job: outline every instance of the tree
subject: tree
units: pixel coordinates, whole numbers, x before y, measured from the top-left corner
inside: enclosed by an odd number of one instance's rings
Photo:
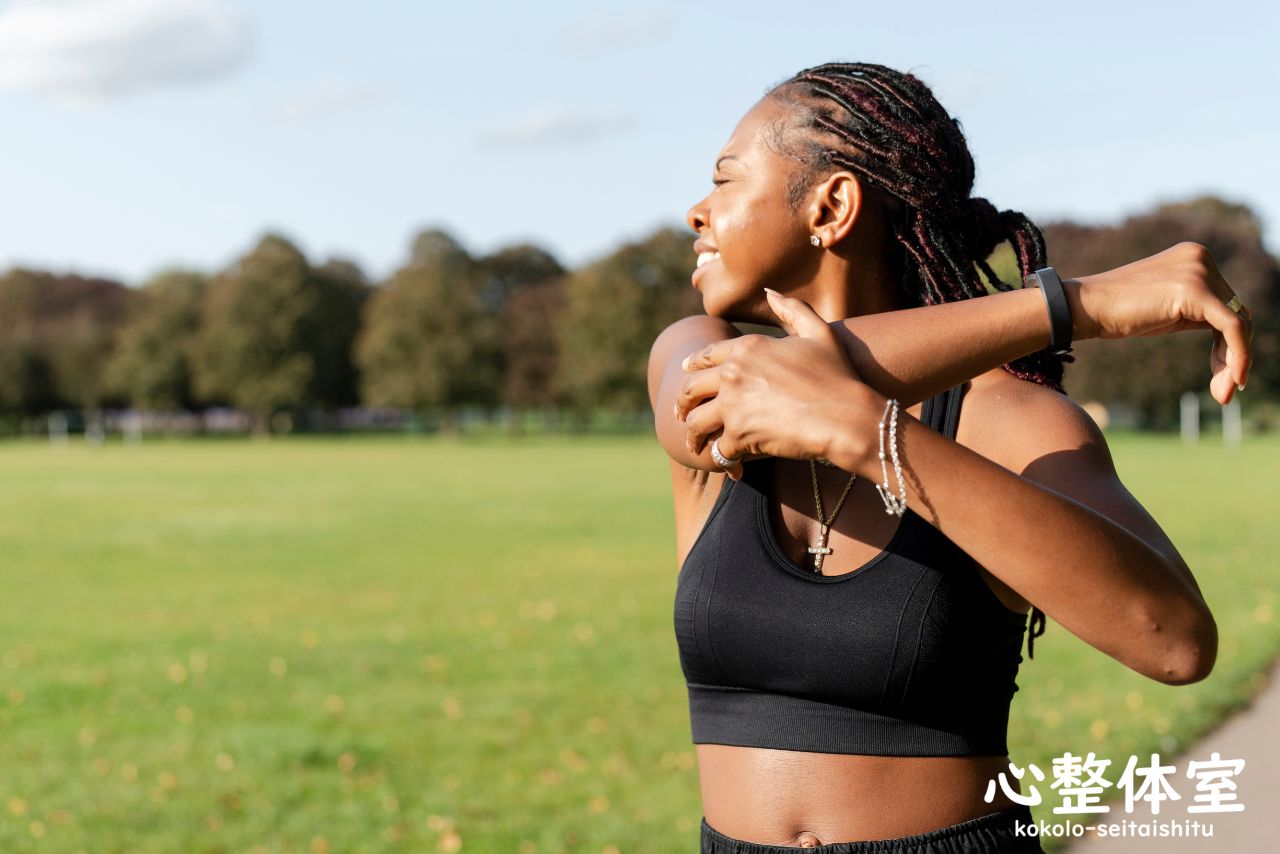
[[[58,404],[47,360],[42,357],[39,345],[27,330],[0,333],[0,413],[31,415],[46,412]]]
[[[648,410],[647,379],[647,356],[657,333],[679,317],[703,313],[700,295],[689,285],[695,259],[692,250],[692,234],[668,227],[643,240],[625,246],[610,255],[573,273],[568,279],[563,319],[558,329],[561,357],[558,383],[579,411],[600,407],[619,412],[640,412]]]
[[[1063,223],[1044,226],[1050,261],[1064,275],[1083,275],[1113,268],[1163,250],[1184,239],[1199,242],[1209,249],[1230,284],[1255,315],[1255,367],[1248,390],[1254,397],[1275,393],[1280,386],[1275,357],[1280,354],[1280,335],[1273,319],[1280,304],[1280,282],[1276,262],[1262,246],[1260,222],[1249,208],[1210,196],[1160,206],[1152,212],[1128,218],[1116,227],[1094,227]],[[1204,392],[1208,387],[1210,335],[1207,331],[1191,331],[1171,335],[1133,338],[1119,341],[1083,341],[1075,345],[1076,361],[1068,365],[1064,383],[1073,398],[1126,403],[1137,408],[1146,427],[1169,428],[1177,424],[1179,398],[1185,391]]]
[[[326,272],[313,270],[302,253],[285,238],[270,233],[248,254],[210,282],[202,308],[202,327],[194,345],[196,392],[204,398],[224,400],[252,414],[256,432],[269,428],[270,418],[276,412],[333,403],[341,399],[343,378],[349,370],[341,355],[348,352],[357,324],[358,306],[362,299],[358,285],[332,267]]]
[[[505,404],[516,409],[545,408],[556,406],[565,402],[556,382],[560,357],[556,330],[563,316],[565,301],[565,278],[561,276],[527,285],[514,292],[507,301],[503,327],[504,331],[505,363],[502,397]]]
[[[355,349],[362,399],[371,405],[409,408],[422,411],[438,408],[444,411],[447,429],[452,429],[458,407],[468,404],[493,405],[497,399],[500,382],[499,364],[485,356],[497,334],[495,316],[485,309],[480,271],[474,259],[450,235],[437,229],[420,233],[413,242],[409,262],[370,298]]]
[[[138,408],[150,410],[165,410],[196,407],[196,400],[192,385],[192,342],[199,330],[201,306],[209,280],[205,275],[191,271],[173,270],[158,275],[140,287],[132,303],[128,319],[117,332],[114,351],[105,369],[108,385]]]
[[[521,244],[503,249],[480,260],[479,269],[485,313],[499,317],[499,334],[486,343],[480,358],[495,361],[502,377],[500,400],[507,406],[517,410],[553,406],[560,402],[554,384],[558,357],[555,327],[563,302],[563,281],[565,270],[553,256],[536,246]]]
[[[356,405],[359,401],[358,374],[354,359],[354,343],[359,332],[361,315],[365,304],[372,292],[365,275],[354,263],[340,259],[331,259],[315,270],[314,277],[320,299],[317,311],[310,315],[303,336],[314,354],[316,368],[311,397],[319,404],[330,407]]]
[[[74,406],[95,410],[109,397],[101,369],[110,351],[115,330],[123,321],[132,292],[119,282],[17,268],[0,277],[0,406],[19,414],[40,414],[57,407]]]

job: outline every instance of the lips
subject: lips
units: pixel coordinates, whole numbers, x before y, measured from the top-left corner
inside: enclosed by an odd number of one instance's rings
[[[719,262],[720,258],[720,253],[716,251],[704,251],[699,253],[696,266],[691,276],[691,284],[696,287],[699,278],[707,267],[713,263]]]
[[[693,243],[693,248],[697,256],[697,262],[691,278],[692,283],[695,287],[702,269],[712,262],[719,261],[721,256],[717,248],[706,240],[700,237]]]

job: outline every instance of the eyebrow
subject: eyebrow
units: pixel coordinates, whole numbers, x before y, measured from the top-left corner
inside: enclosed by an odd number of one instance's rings
[[[722,162],[726,160],[733,160],[737,161],[740,159],[733,155],[726,155],[721,157],[717,160],[715,165],[715,169],[719,169]]]

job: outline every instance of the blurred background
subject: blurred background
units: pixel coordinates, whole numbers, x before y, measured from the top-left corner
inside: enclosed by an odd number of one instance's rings
[[[1192,239],[1206,245],[1256,318],[1254,369],[1246,391],[1226,409],[1209,397],[1209,333],[1078,344],[1064,384],[1106,430],[1122,478],[1168,532],[1202,583],[1223,635],[1217,668],[1205,682],[1174,688],[1144,680],[1052,624],[1020,676],[1010,735],[1014,760],[1041,762],[1064,752],[1177,753],[1256,696],[1280,642],[1275,616],[1280,407],[1280,170],[1275,159],[1278,12],[1272,3],[1075,4],[1056,10],[1023,3],[799,6],[760,3],[344,4],[224,0],[7,0],[0,16],[0,556],[0,849],[7,851],[692,851],[700,815],[695,764],[669,611],[676,571],[667,463],[653,436],[644,373],[651,341],[674,318],[701,312],[685,210],[708,191],[713,160],[742,114],[771,86],[802,68],[832,60],[876,61],[915,72],[962,122],[978,167],[976,194],[1029,214],[1046,232],[1050,262],[1066,275],[1093,274]],[[993,260],[1004,281],[1018,281],[1011,256]]]

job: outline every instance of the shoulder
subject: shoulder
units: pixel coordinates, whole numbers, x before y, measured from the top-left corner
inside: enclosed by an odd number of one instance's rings
[[[707,315],[691,315],[676,320],[665,327],[656,337],[651,346],[647,370],[649,390],[651,402],[656,404],[659,389],[664,379],[679,370],[679,361],[698,348],[712,342],[739,336],[741,332],[729,322],[720,318]]]
[[[959,443],[1016,473],[1024,473],[1035,462],[1050,454],[1069,451],[1078,463],[1089,462],[1113,472],[1110,452],[1102,432],[1090,414],[1068,396],[1034,382],[1020,379],[1000,367],[972,379],[965,395],[956,437]]]

